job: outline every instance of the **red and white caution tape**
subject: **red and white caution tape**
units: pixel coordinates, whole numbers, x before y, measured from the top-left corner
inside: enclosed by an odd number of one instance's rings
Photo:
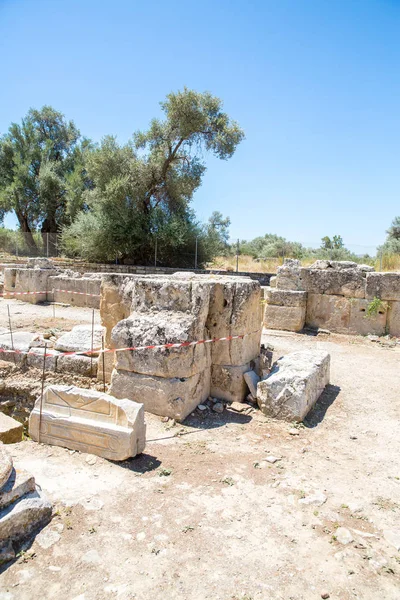
[[[0,293],[0,297],[8,296],[12,296],[31,295],[45,295],[49,292],[43,291],[37,291],[35,292],[5,292],[1,294]]]
[[[87,351],[67,352],[61,352],[56,355],[50,354],[46,354],[45,357],[83,355],[100,354],[114,352],[138,351],[156,349],[166,349],[187,347],[196,345],[241,339],[255,334],[260,333],[261,329],[254,331],[246,334],[229,336],[218,338],[213,338],[189,342],[182,342],[154,345],[138,346],[122,348],[108,349],[102,349],[100,348]],[[19,350],[11,350],[0,348],[0,353],[5,353],[26,354],[26,352]],[[29,352],[30,355],[45,356],[42,354],[33,352]]]
[[[100,297],[100,294],[92,294],[83,292],[79,292],[70,290],[58,289],[45,291],[25,292],[5,292],[0,295],[0,297],[9,296],[33,295],[42,295],[53,294],[53,292],[60,292],[69,294],[89,296],[92,297]]]
[[[93,297],[100,297],[100,294],[94,294],[82,292],[73,291],[61,289],[56,289],[52,290],[55,292],[59,292],[71,294],[88,296]],[[52,291],[48,292],[51,293],[52,293]]]

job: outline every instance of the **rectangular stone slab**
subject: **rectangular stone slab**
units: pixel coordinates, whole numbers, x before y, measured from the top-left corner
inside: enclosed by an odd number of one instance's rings
[[[271,373],[266,379],[259,382],[257,386],[257,402],[260,409],[266,416],[287,421],[302,421],[315,404],[330,379],[330,355],[324,351],[300,351],[289,354],[278,360]]]
[[[125,399],[118,399],[100,392],[71,386],[54,385],[47,388],[44,393],[40,418],[41,398],[37,399],[29,420],[29,434],[33,440],[94,454],[116,461],[124,460],[144,451],[145,443],[144,405]]]
[[[7,444],[17,443],[22,441],[23,431],[23,425],[11,417],[4,414],[5,413],[0,412],[0,442]]]
[[[111,381],[110,392],[117,397],[127,397],[144,404],[145,411],[162,416],[167,416],[178,421],[183,421],[198,405],[206,400],[210,393],[210,368],[187,378],[166,378],[140,374],[114,369]]]
[[[376,297],[386,301],[400,301],[400,272],[394,272],[376,273],[372,272],[367,274],[366,279],[366,297],[371,300]]]
[[[365,273],[358,269],[346,269],[342,270],[330,269],[325,270],[304,268],[300,268],[300,281],[303,290],[315,294],[338,295],[356,298],[365,298],[365,292],[366,282]]]
[[[400,337],[400,302],[393,301],[389,303],[387,318],[387,325],[389,334],[396,337]]]
[[[302,330],[305,324],[306,310],[306,306],[280,306],[269,304],[265,305],[264,318],[264,326],[269,329],[274,329],[298,332]]]

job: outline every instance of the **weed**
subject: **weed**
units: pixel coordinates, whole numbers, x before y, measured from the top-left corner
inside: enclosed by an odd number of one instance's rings
[[[159,472],[159,476],[170,476],[172,473],[172,469],[170,468],[161,468]]]
[[[388,308],[388,304],[380,299],[376,297],[374,297],[374,298],[368,305],[366,311],[366,318],[372,318],[378,315],[379,313],[382,314],[386,312]]]
[[[231,477],[225,477],[225,478],[221,480],[221,482],[226,484],[230,486],[233,486],[235,482],[234,481]]]

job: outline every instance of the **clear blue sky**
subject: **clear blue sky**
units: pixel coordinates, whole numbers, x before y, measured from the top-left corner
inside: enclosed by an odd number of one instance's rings
[[[222,98],[228,113],[240,123],[247,136],[232,159],[225,162],[210,158],[202,187],[195,195],[194,206],[200,219],[206,219],[216,209],[231,217],[231,238],[249,238],[271,232],[308,244],[317,243],[323,235],[341,234],[346,244],[355,250],[381,243],[393,217],[400,213],[400,0],[202,0],[197,2],[178,0],[0,0],[1,91],[0,96],[0,132],[5,132],[11,121],[19,121],[29,108],[50,104],[75,121],[82,133],[96,141],[109,132],[125,142],[137,128],[145,128],[151,118],[159,114],[159,102],[169,92],[187,86],[201,91],[208,90]]]

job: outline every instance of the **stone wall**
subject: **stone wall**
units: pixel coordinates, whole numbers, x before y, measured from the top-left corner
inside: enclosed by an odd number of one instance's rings
[[[264,316],[264,324],[266,328],[299,331],[304,327],[328,329],[333,332],[363,335],[367,334],[400,336],[400,273],[387,272],[378,274],[371,267],[346,261],[318,261],[309,268],[300,267],[299,261],[288,260],[278,270],[274,288],[266,288],[264,292],[265,307]],[[371,303],[376,298],[382,302],[375,302],[376,310],[374,314],[368,314]]]
[[[256,367],[259,355],[261,334],[260,305],[261,297],[259,283],[246,278],[219,276],[210,277],[187,273],[177,273],[171,276],[131,276],[113,275],[103,278],[100,312],[102,323],[106,328],[106,347],[113,349],[142,346],[172,344],[184,341],[188,346],[108,353],[107,376],[112,372],[110,393],[119,398],[126,397],[144,403],[146,411],[171,417],[181,421],[210,395],[230,401],[243,401],[248,392],[243,373]],[[244,334],[242,339],[192,345],[190,342]]]

